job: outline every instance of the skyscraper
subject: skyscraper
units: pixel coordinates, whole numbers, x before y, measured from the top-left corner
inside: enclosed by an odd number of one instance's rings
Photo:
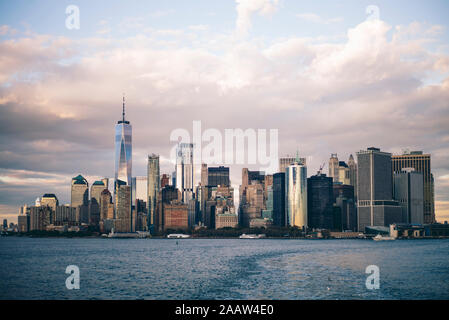
[[[147,173],[147,188],[148,196],[147,200],[148,214],[147,222],[149,227],[155,224],[155,216],[157,201],[157,197],[161,187],[159,160],[159,155],[152,154],[148,156]]]
[[[278,172],[286,173],[285,172],[287,167],[296,162],[298,158],[294,157],[286,156],[288,157],[283,157],[279,158],[279,168]],[[299,158],[299,164],[306,165],[306,158]]]
[[[91,187],[91,191],[90,194],[91,198],[89,204],[89,221],[91,225],[98,225],[100,221],[100,199],[102,191],[106,189],[107,187],[104,181],[102,180],[98,180],[93,183]]]
[[[300,228],[307,228],[308,224],[307,215],[307,167],[301,164],[299,156],[297,156],[295,162],[286,168],[285,182],[286,198],[286,223],[290,226],[296,226]]]
[[[177,189],[181,192],[182,198],[182,202],[186,203],[193,198],[194,184],[194,172],[193,157],[193,153],[194,143],[180,143],[177,148],[176,167],[176,185]]]
[[[348,161],[349,172],[350,186],[351,184],[354,188],[354,199],[357,200],[357,165],[352,154],[351,154]]]
[[[421,151],[413,151],[411,152],[405,152],[401,155],[392,155],[392,168],[393,172],[400,172],[404,168],[414,168],[415,172],[419,172],[423,174],[424,200],[424,224],[430,224],[435,222],[435,214],[434,201],[432,181],[431,164],[431,154],[425,154]]]
[[[333,182],[331,177],[328,177],[320,172],[318,174],[307,179],[307,197],[308,195],[307,204],[308,205],[307,212],[307,224],[309,228],[333,229]]]
[[[55,194],[44,194],[41,200],[41,205],[44,206],[48,206],[52,208],[53,212],[57,211],[56,210],[56,208],[59,204],[59,203],[58,199]]]
[[[132,232],[133,225],[133,221],[131,209],[131,186],[123,184],[122,185],[118,184],[116,187],[116,217],[115,232]]]
[[[208,179],[207,186],[215,187],[220,186],[228,186],[230,185],[229,172],[229,167],[219,166],[221,167],[209,167],[208,170]]]
[[[364,151],[357,152],[358,175],[357,182],[358,192],[357,190],[358,198],[357,204],[358,208],[358,230],[363,232],[367,226],[388,226],[393,223],[398,223],[402,222],[401,211],[398,202],[393,200],[393,186],[391,153],[381,152],[380,149],[371,147]]]
[[[72,178],[71,185],[71,206],[74,207],[83,206],[87,206],[88,204],[88,182],[83,176],[79,175],[76,177]]]
[[[402,218],[403,222],[415,224],[423,224],[424,220],[424,199],[423,174],[419,172],[416,172],[414,168],[403,168],[401,172],[394,172],[394,197],[399,203],[402,209]]]
[[[115,180],[120,180],[126,182],[127,185],[131,186],[132,182],[132,127],[130,124],[130,122],[125,120],[125,100],[123,96],[123,105],[122,120],[118,121],[115,127]]]
[[[286,226],[285,213],[285,172],[281,172],[273,174],[273,224],[277,226]]]

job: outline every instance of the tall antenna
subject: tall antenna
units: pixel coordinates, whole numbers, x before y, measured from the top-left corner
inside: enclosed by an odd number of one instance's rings
[[[123,111],[122,115],[123,119],[123,124],[125,121],[125,95],[123,92]]]
[[[296,161],[299,165],[300,160],[299,155],[299,149],[297,149],[296,156]]]

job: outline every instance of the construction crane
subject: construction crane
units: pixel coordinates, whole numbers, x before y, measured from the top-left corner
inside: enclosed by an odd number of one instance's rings
[[[322,170],[324,169],[326,163],[324,162],[320,167],[318,173],[318,175],[321,175],[322,174]]]

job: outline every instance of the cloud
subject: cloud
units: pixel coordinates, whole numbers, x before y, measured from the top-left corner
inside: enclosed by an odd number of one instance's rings
[[[341,17],[331,18],[327,19],[320,16],[314,13],[302,13],[300,14],[296,14],[296,18],[297,17],[308,22],[322,24],[329,24],[341,22],[343,21],[343,18]]]
[[[88,38],[73,40],[62,37],[34,34],[0,41],[2,56],[0,78],[8,84],[0,87],[0,203],[11,207],[31,202],[45,192],[56,192],[62,202],[69,202],[69,179],[79,173],[90,177],[113,176],[114,126],[121,115],[121,94],[127,92],[127,117],[133,125],[133,175],[146,175],[146,155],[155,151],[167,160],[173,144],[169,140],[170,133],[177,128],[192,130],[192,120],[201,120],[203,129],[250,128],[279,129],[279,155],[293,154],[298,146],[302,154],[309,157],[309,176],[336,151],[342,159],[372,144],[392,153],[405,148],[430,151],[435,178],[449,175],[447,156],[449,152],[449,77],[428,86],[423,81],[431,71],[444,76],[449,55],[429,49],[427,40],[441,41],[438,35],[429,35],[426,28],[409,27],[414,30],[412,38],[401,36],[403,32],[381,20],[364,22],[350,28],[341,42],[324,39],[290,37],[264,42],[248,38],[235,43],[232,35],[198,32],[198,38],[188,38],[192,28],[178,29],[153,29],[146,33],[132,34],[116,39]],[[273,13],[278,2],[258,1],[238,2],[241,31],[248,31],[252,13]],[[443,180],[436,178],[437,201],[449,201],[449,193]],[[239,185],[241,177],[241,166],[231,166],[232,185]],[[168,160],[161,164],[162,173],[171,173],[174,169]],[[436,211],[444,213],[444,207],[439,206]]]
[[[251,18],[254,13],[258,13],[261,15],[269,15],[273,14],[276,10],[280,0],[235,0],[236,4],[237,15],[236,26],[236,33],[238,37],[242,37],[247,35],[252,25]]]

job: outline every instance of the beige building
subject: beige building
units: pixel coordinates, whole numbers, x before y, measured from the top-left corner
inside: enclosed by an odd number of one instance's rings
[[[228,213],[225,213],[221,214],[216,214],[215,223],[216,229],[218,229],[228,227],[233,228],[237,227],[238,223],[238,217],[236,214]]]

